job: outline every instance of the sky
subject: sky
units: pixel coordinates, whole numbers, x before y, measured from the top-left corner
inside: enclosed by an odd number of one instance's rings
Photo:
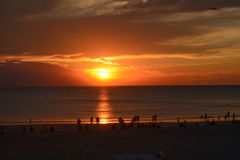
[[[62,86],[141,85],[240,85],[240,0],[234,0],[10,0],[0,0],[0,86]],[[106,70],[108,75],[102,76],[101,70]]]

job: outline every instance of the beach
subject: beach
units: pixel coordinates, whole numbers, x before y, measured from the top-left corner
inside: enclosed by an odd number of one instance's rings
[[[114,155],[131,154],[145,154],[156,155],[158,150],[162,150],[170,160],[211,160],[215,159],[222,160],[238,160],[240,156],[239,148],[240,149],[240,124],[231,124],[231,122],[225,122],[214,126],[209,126],[204,124],[197,126],[189,124],[185,127],[180,127],[175,124],[166,124],[156,128],[147,127],[137,128],[127,128],[123,129],[117,128],[112,129],[111,125],[103,125],[91,127],[87,130],[84,128],[79,132],[76,125],[54,125],[54,132],[46,131],[42,130],[44,126],[34,126],[34,131],[30,133],[29,131],[25,132],[21,131],[22,126],[5,126],[5,133],[0,134],[0,155],[1,159],[20,159],[29,160],[27,159],[44,160],[60,159],[64,160],[68,159],[97,160],[114,160]]]
[[[167,157],[168,160],[238,160],[240,156],[239,149],[240,151],[239,99],[240,94],[239,87],[209,87],[203,87],[79,87],[37,88],[24,88],[0,89],[0,106],[1,110],[0,115],[0,159],[13,160],[17,159],[32,160],[76,160],[120,160],[115,157],[129,155],[139,155],[146,154],[156,157],[159,151],[163,152]],[[119,122],[127,125],[124,127],[120,127]],[[97,125],[97,117],[99,117],[99,124]],[[92,118],[93,125],[91,125],[91,116]],[[232,121],[237,122],[232,125]],[[129,124],[133,122],[133,127]]]

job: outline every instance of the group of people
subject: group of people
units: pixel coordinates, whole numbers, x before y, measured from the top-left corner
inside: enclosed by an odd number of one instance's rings
[[[220,121],[221,121],[221,117],[223,117],[225,121],[229,120],[228,121],[230,120],[235,121],[237,116],[236,115],[235,113],[232,113],[232,116],[230,112],[228,112],[223,116],[217,116],[217,120]],[[204,122],[205,120],[206,122],[210,120],[208,119],[212,117],[208,117],[207,113],[206,115],[205,113],[204,116],[201,116],[201,122],[204,118]]]
[[[235,121],[236,117],[235,113],[231,113],[233,114],[231,116],[230,112],[227,112],[224,116],[224,120],[230,120],[232,117],[232,121]]]
[[[200,117],[201,121],[201,122],[205,122],[206,124],[210,126],[214,126],[216,125],[216,121],[215,120],[217,119],[219,123],[221,121],[221,117],[223,117],[224,121],[228,121],[232,120],[232,123],[238,123],[240,122],[236,119],[237,117],[238,116],[234,113],[230,114],[232,113],[228,112],[223,116],[211,117],[208,116],[208,114],[205,114]],[[187,126],[187,122],[186,121],[182,122],[180,122],[180,118],[177,118],[177,124],[178,122],[179,126],[183,127],[181,126]],[[198,125],[198,122],[194,123],[197,125]]]
[[[205,114],[200,117],[201,121],[201,122],[205,122],[208,125],[212,126],[216,125],[216,124],[215,120],[219,121],[218,122],[222,120],[227,121],[233,120],[231,121],[234,123],[240,123],[237,119],[238,116],[234,113],[227,112],[224,116],[213,117],[209,117],[208,114]],[[140,116],[138,115],[134,115],[131,121],[130,126],[134,126],[135,125],[139,126],[140,124]],[[29,129],[29,132],[33,132],[34,130],[32,123],[32,119],[30,117],[29,119],[29,128],[27,126],[23,126],[23,130],[21,131],[25,132]],[[125,128],[125,120],[121,117],[118,118],[118,124],[121,126],[119,127]],[[180,121],[180,118],[177,118],[177,122],[179,126],[186,126],[188,125],[186,120],[182,121]],[[153,126],[157,124],[158,120],[157,119],[157,114],[154,114],[152,117],[152,124]],[[82,122],[80,118],[77,118],[77,125],[79,130],[82,130]],[[49,131],[54,132],[55,130],[55,128],[53,126],[49,128],[48,129],[45,125],[44,131]],[[100,118],[98,115],[95,119],[95,121],[97,125],[100,124]],[[1,128],[0,126],[0,134],[3,133],[4,133],[5,129],[3,125]],[[94,123],[94,119],[91,115],[90,120],[90,124],[93,125]],[[200,123],[198,122],[194,123],[197,125]],[[88,127],[88,125],[85,126]]]
[[[80,128],[81,124],[81,119],[79,118],[77,118],[77,124]],[[98,115],[96,118],[96,124],[99,124],[100,122],[100,117]],[[90,117],[90,122],[92,126],[93,123],[93,117]]]
[[[139,124],[140,122],[140,116],[139,115],[135,115],[132,119],[131,124]]]

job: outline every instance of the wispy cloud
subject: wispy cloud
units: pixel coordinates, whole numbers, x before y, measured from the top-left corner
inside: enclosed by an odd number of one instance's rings
[[[167,45],[186,46],[195,46],[193,47],[209,46],[222,47],[228,45],[233,45],[240,44],[240,32],[238,27],[233,27],[229,28],[227,27],[223,28],[219,27],[218,28],[216,27],[214,31],[204,34],[198,36],[192,35],[194,36],[189,36],[178,38],[165,42],[156,43],[156,44],[161,45]]]
[[[220,19],[222,20],[227,19],[225,20],[233,19],[239,19],[240,15],[240,7],[236,7],[234,8],[225,8],[217,10],[213,10],[197,11],[185,12],[181,12],[165,13],[167,14],[162,13],[158,15],[151,15],[148,17],[144,17],[146,18],[138,21],[137,20],[134,22],[183,22],[192,21],[190,22],[198,21]]]

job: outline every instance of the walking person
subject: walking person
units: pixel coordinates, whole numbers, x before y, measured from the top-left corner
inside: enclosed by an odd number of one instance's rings
[[[100,119],[97,115],[96,119],[96,123],[99,124],[100,123]]]

